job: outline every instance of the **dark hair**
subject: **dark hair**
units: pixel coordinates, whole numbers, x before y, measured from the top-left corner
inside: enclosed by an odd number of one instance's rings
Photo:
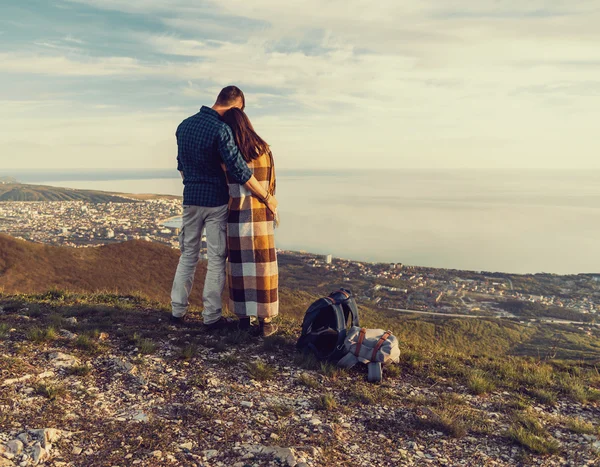
[[[216,104],[220,106],[226,107],[234,105],[240,98],[242,102],[242,111],[245,107],[245,97],[242,91],[238,87],[231,85],[233,86],[228,86],[222,89],[217,97]]]
[[[262,155],[270,153],[269,145],[256,133],[247,115],[240,109],[233,107],[223,114],[222,120],[231,128],[235,142],[246,162],[256,159]]]

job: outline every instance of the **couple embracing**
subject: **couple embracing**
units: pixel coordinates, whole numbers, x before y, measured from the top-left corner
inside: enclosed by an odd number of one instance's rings
[[[179,126],[176,133],[178,148],[177,164],[184,183],[183,204],[183,220],[180,235],[181,254],[172,289],[172,322],[179,323],[185,321],[191,291],[200,254],[202,231],[206,229],[208,263],[203,294],[203,321],[206,328],[212,331],[237,325],[240,329],[251,330],[251,317],[258,318],[258,329],[264,337],[276,332],[276,327],[271,321],[278,313],[278,268],[274,240],[274,226],[277,216],[277,201],[275,197],[275,172],[272,154],[267,143],[257,135],[244,111],[245,99],[241,90],[233,85],[222,89],[212,107],[203,106],[198,113],[184,120]],[[226,275],[229,286],[229,308],[238,318],[237,323],[222,316],[222,296]]]

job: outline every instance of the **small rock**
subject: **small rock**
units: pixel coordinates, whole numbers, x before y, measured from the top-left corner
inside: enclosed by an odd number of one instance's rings
[[[17,378],[9,379],[5,380],[2,384],[2,386],[7,386],[19,383],[30,379],[33,378],[33,375],[24,375],[24,376]]]
[[[48,358],[52,361],[52,365],[57,368],[65,368],[73,366],[78,364],[79,360],[75,357],[71,355],[65,354],[61,352],[53,352],[48,355]]]
[[[241,406],[249,408],[253,407],[253,403],[248,401],[241,401],[240,404]]]
[[[193,443],[191,442],[186,442],[188,443],[183,443],[179,445],[179,448],[183,450],[191,451],[193,447]]]
[[[33,447],[32,454],[31,454],[34,465],[36,465],[41,461],[42,461],[47,457],[47,453],[45,449],[43,448],[39,442],[36,442]]]
[[[6,445],[7,451],[14,455],[18,455],[22,452],[24,447],[23,442],[17,439],[9,441]]]
[[[134,413],[132,417],[132,421],[133,420],[141,422],[147,422],[149,418],[148,415],[141,411],[137,411],[139,412]]]
[[[204,450],[203,453],[206,459],[210,459],[215,457],[218,456],[219,452],[216,450]]]
[[[51,378],[55,376],[55,373],[51,371],[47,371],[42,373],[37,376],[40,379]]]
[[[80,447],[73,447],[72,452],[72,454],[77,455],[77,456],[81,454],[83,451],[84,450]]]
[[[75,317],[68,317],[70,318],[66,318],[65,321],[70,324],[77,324],[77,318]]]
[[[152,452],[151,455],[152,456],[156,458],[161,458],[162,456],[162,451],[158,450],[156,450]]]
[[[57,429],[51,428],[43,429],[29,430],[29,432],[33,438],[39,440],[43,448],[47,448],[52,443],[58,440],[61,435],[61,431]]]

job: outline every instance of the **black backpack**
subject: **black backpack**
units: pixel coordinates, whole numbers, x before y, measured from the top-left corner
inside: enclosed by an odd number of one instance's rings
[[[353,326],[359,326],[359,319],[357,306],[350,290],[341,288],[331,293],[328,297],[320,298],[311,305],[306,312],[302,327],[302,333],[297,343],[297,349],[307,353],[312,353],[320,360],[336,361],[344,355],[344,343],[348,329]]]

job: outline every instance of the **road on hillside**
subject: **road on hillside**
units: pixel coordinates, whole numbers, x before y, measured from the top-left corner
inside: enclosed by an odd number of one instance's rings
[[[435,316],[446,317],[468,318],[483,319],[512,319],[511,317],[495,316],[473,315],[444,313],[415,310],[388,308],[390,310],[403,313],[431,315]],[[567,324],[585,326],[600,326],[600,323],[590,323],[573,321],[544,317],[539,317],[527,320],[522,318],[523,321],[535,321],[547,323],[562,324]],[[512,318],[522,319],[515,316],[514,315]]]

